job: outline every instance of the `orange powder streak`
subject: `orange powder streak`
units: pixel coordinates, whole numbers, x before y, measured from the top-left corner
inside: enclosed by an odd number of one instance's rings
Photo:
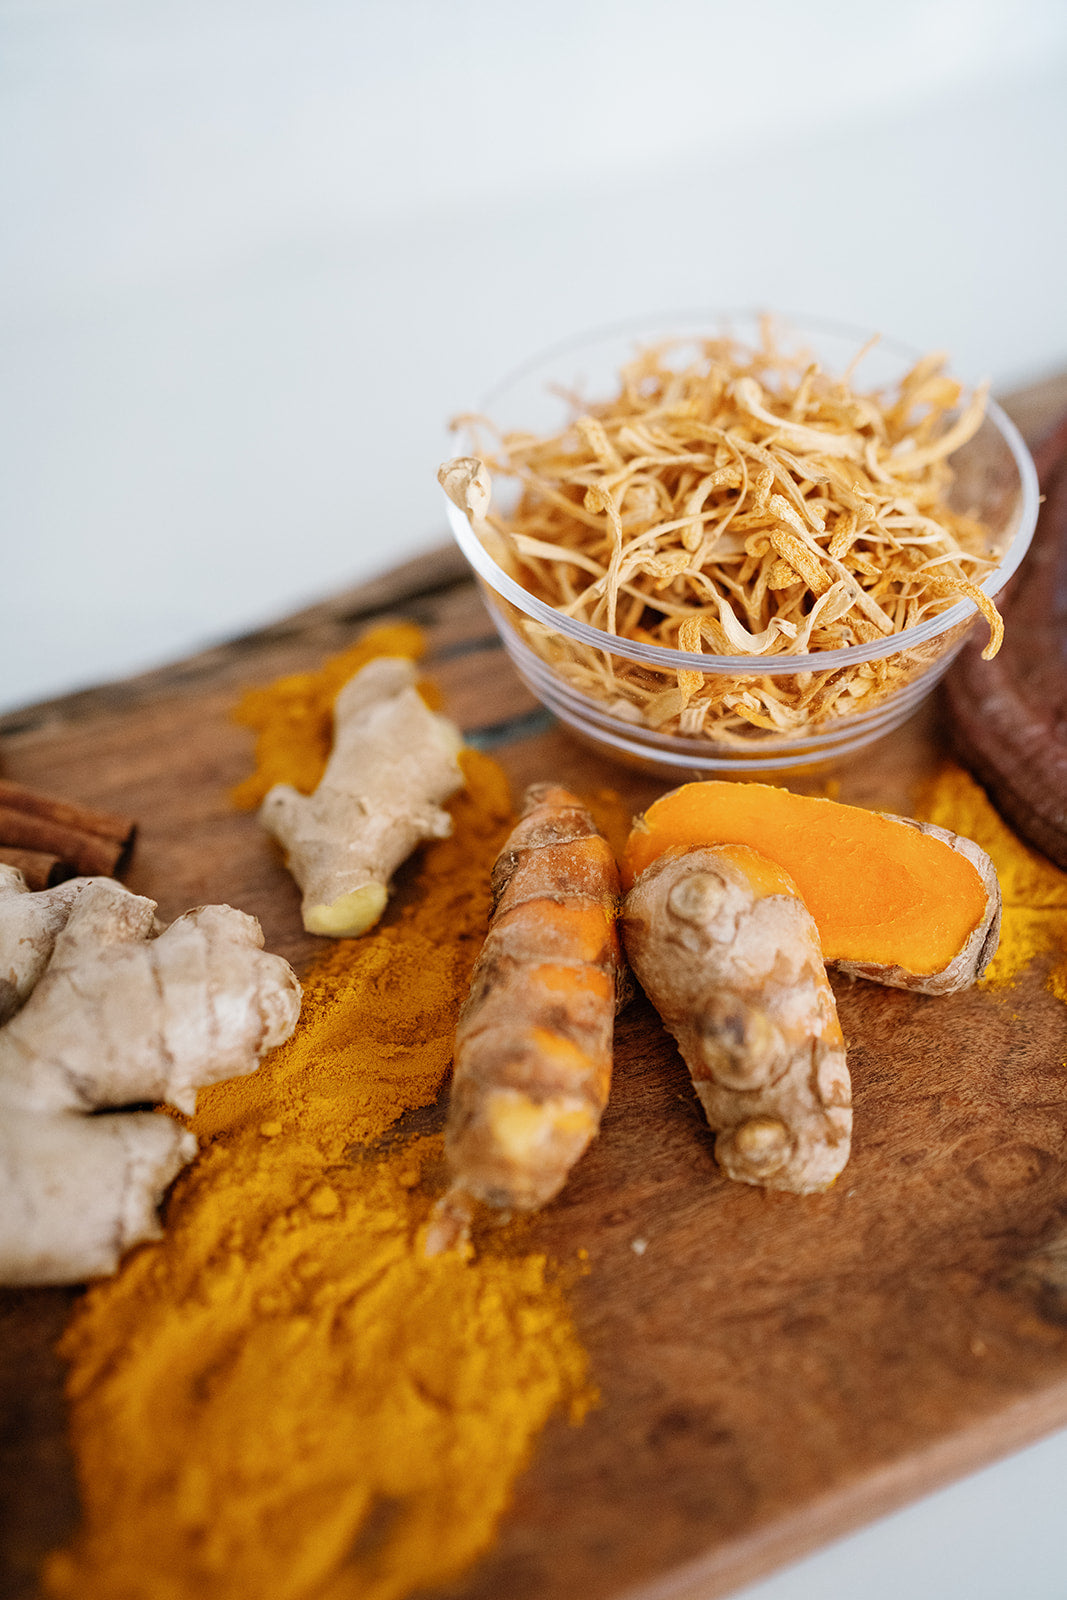
[[[592,1400],[587,1364],[557,1271],[512,1228],[492,1234],[469,1264],[456,1252],[428,1260],[416,1244],[444,1175],[440,1137],[427,1131],[449,1066],[456,1015],[488,918],[489,868],[513,821],[504,776],[489,758],[467,752],[467,790],[453,802],[454,835],[425,849],[415,891],[369,937],[327,944],[305,981],[305,1006],[296,1036],[253,1074],[203,1092],[193,1124],[202,1152],[170,1193],[163,1241],[133,1251],[115,1277],[90,1289],[65,1336],[72,1432],[83,1503],[83,1525],[74,1545],[46,1563],[43,1591],[55,1600],[363,1600],[391,1600],[452,1579],[488,1548],[544,1422],[560,1407],[577,1421]],[[312,711],[330,698],[328,674],[302,691]]]
[[[1019,840],[996,811],[979,785],[962,768],[947,762],[921,796],[917,815],[971,838],[985,850],[994,863],[1001,886],[1003,905],[1000,945],[982,981],[982,986],[994,990],[1009,988],[1031,960],[1051,957],[1046,985],[1061,1000],[1067,1002],[1067,874]]]

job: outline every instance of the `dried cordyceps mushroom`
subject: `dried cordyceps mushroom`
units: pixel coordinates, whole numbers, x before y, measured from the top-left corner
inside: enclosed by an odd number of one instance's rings
[[[619,637],[694,653],[763,658],[864,646],[916,626],[966,597],[980,609],[991,628],[986,658],[998,650],[1003,630],[995,606],[978,586],[993,566],[982,524],[948,506],[949,456],[977,432],[985,411],[984,386],[961,407],[961,385],[944,373],[944,356],[931,354],[908,371],[892,395],[854,391],[850,371],[835,379],[809,355],[785,352],[765,321],[761,348],[749,349],[726,337],[700,340],[697,360],[671,365],[678,340],[643,349],[622,371],[618,393],[610,400],[582,408],[553,436],[498,432],[484,417],[456,419],[477,443],[477,454],[445,464],[438,476],[499,563],[532,594],[561,612]],[[521,620],[524,637],[581,691],[609,701],[617,712],[666,732],[728,739],[760,729],[787,734],[872,705],[941,649],[934,645],[837,671],[730,678],[682,670],[670,675],[567,641],[535,621]],[[513,510],[489,505],[494,473],[522,486]]]

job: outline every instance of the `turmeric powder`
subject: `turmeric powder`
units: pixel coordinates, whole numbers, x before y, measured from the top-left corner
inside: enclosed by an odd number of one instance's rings
[[[947,761],[924,791],[916,807],[918,816],[971,838],[987,852],[995,865],[1002,892],[1002,915],[999,947],[980,984],[993,991],[1009,988],[1028,964],[1037,957],[1051,957],[1046,984],[1059,999],[1067,1003],[1067,874],[1021,841],[1001,818],[980,787],[961,767]]]
[[[578,1420],[593,1397],[559,1274],[510,1228],[495,1234],[471,1263],[454,1253],[428,1261],[414,1245],[441,1180],[442,1140],[400,1114],[434,1104],[449,1063],[456,1016],[487,921],[490,868],[511,823],[506,782],[489,757],[464,753],[467,789],[452,802],[453,835],[426,848],[415,893],[368,937],[330,944],[305,979],[304,1012],[295,1037],[249,1077],[204,1092],[192,1125],[205,1148],[171,1193],[166,1239],[134,1252],[116,1278],[89,1291],[63,1340],[85,1523],[72,1548],[49,1558],[43,1588],[55,1600],[390,1600],[452,1579],[486,1549],[543,1422],[560,1405]],[[290,719],[296,761],[285,767],[286,740],[270,728],[269,691],[258,691],[271,781],[318,781],[313,745],[298,714]],[[307,716],[318,717],[331,694],[330,665],[301,688]]]

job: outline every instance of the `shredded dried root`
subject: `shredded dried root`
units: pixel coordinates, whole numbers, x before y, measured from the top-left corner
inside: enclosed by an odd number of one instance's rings
[[[672,342],[642,349],[622,371],[617,395],[591,407],[575,400],[573,421],[551,437],[499,432],[484,417],[455,420],[474,438],[478,454],[442,468],[442,481],[511,576],[556,610],[620,637],[689,652],[764,658],[866,645],[913,627],[965,598],[975,602],[990,627],[987,658],[998,650],[1003,632],[996,608],[977,586],[993,567],[982,525],[948,507],[949,455],[975,434],[985,413],[984,386],[961,406],[961,385],[945,374],[942,355],[924,357],[891,394],[855,392],[849,378],[826,375],[809,355],[783,351],[766,321],[761,348],[751,350],[726,337],[701,340],[698,360],[672,366]],[[582,692],[609,702],[623,716],[670,734],[701,735],[729,744],[757,733],[790,734],[874,705],[947,648],[944,637],[927,646],[838,671],[731,677],[689,670],[667,673],[573,643],[531,619],[516,618],[527,643]],[[520,484],[518,502],[509,513],[488,504],[491,473]],[[477,506],[455,492],[462,470],[478,482]]]

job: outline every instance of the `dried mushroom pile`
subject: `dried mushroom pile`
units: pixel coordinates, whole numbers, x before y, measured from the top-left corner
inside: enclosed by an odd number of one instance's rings
[[[832,378],[808,355],[783,352],[766,325],[761,348],[752,351],[725,337],[701,341],[699,358],[682,366],[671,342],[644,349],[623,369],[617,395],[587,409],[551,438],[497,430],[484,418],[457,419],[474,441],[467,491],[457,495],[457,462],[441,476],[497,559],[521,586],[565,615],[626,639],[688,652],[763,658],[869,645],[916,626],[966,597],[982,610],[991,628],[987,656],[1000,648],[1001,619],[978,585],[993,567],[983,525],[948,506],[949,456],[975,434],[984,416],[985,392],[978,389],[961,408],[961,385],[945,374],[943,356],[929,355],[906,374],[894,396],[853,391],[850,372]],[[888,658],[823,672],[734,677],[690,670],[659,670],[574,643],[536,622],[520,619],[525,639],[579,690],[611,704],[616,713],[668,733],[728,739],[757,732],[793,733],[849,712],[869,709],[944,646],[944,641]],[[513,510],[487,507],[493,474],[522,486]]]

